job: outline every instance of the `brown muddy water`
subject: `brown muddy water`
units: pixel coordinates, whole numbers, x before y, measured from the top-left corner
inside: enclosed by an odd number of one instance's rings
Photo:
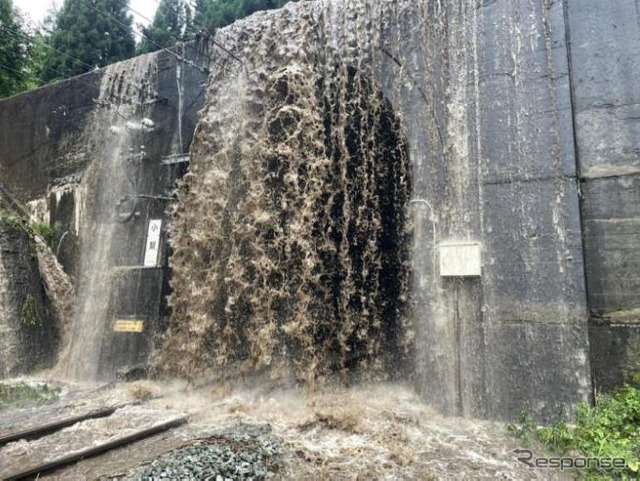
[[[0,418],[0,431],[4,433],[105,406],[123,406],[110,417],[82,422],[39,440],[14,442],[0,448],[0,479],[11,472],[131,433],[137,429],[151,426],[185,415],[189,415],[189,424],[95,458],[84,460],[68,468],[40,477],[61,480],[108,479],[133,473],[135,469],[170,451],[221,433],[232,433],[242,425],[268,426],[273,437],[283,447],[277,479],[561,479],[560,473],[531,470],[519,463],[512,452],[519,445],[506,434],[503,424],[455,418],[445,418],[437,414],[403,384],[379,383],[350,388],[326,386],[318,395],[293,387],[264,387],[263,383],[246,379],[237,383],[218,383],[207,387],[189,388],[182,384],[144,381],[114,386],[64,385],[59,403],[51,406],[5,412]]]

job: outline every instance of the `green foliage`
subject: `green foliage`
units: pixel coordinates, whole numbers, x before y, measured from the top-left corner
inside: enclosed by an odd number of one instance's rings
[[[20,216],[13,211],[5,210],[0,210],[0,222],[12,230],[16,232],[21,232],[26,234],[32,237],[32,231],[28,223]]]
[[[614,457],[626,459],[630,469],[628,474],[634,473],[637,479],[640,456],[640,382],[637,386],[627,385],[623,388],[610,395],[599,395],[594,409],[587,405],[581,405],[577,412],[577,424],[574,434],[576,449],[590,456],[597,457]]]
[[[262,10],[269,10],[279,8],[283,6],[291,0],[196,0],[195,13],[195,24],[207,30],[211,31],[228,25],[255,12]]]
[[[49,248],[53,249],[56,240],[57,232],[47,223],[31,223],[19,215],[12,211],[4,210],[0,210],[0,221],[14,231],[26,234],[32,242],[37,236],[42,238]]]
[[[59,399],[60,388],[52,388],[47,385],[31,386],[23,382],[19,384],[4,384],[0,383],[0,411],[10,408],[19,408],[34,405],[42,405],[54,402]]]
[[[27,70],[28,72],[28,76],[26,80],[26,89],[29,90],[39,87],[43,84],[42,79],[46,61],[51,52],[48,36],[41,30],[37,30],[32,36],[30,46]]]
[[[95,68],[99,68],[115,62],[129,58],[134,55],[135,47],[132,26],[133,19],[128,13],[128,0],[66,0],[56,16],[53,30],[47,42],[52,48],[49,52],[42,69],[42,80],[46,82],[81,74]]]
[[[47,223],[36,223],[31,226],[33,230],[33,234],[37,235],[43,239],[49,248],[53,249],[56,237],[56,230]]]
[[[186,0],[161,0],[155,14],[153,22],[150,26],[142,29],[144,35],[138,48],[138,53],[145,53],[172,46],[178,41],[184,41],[188,32],[192,25],[192,12]]]
[[[31,40],[23,21],[15,10],[11,0],[0,0],[0,99],[20,92],[28,88],[30,77],[28,68]]]
[[[574,438],[567,424],[567,418],[565,410],[561,407],[554,417],[550,426],[541,428],[538,430],[537,435],[538,439],[549,449],[555,453],[565,454],[573,448],[573,444]]]
[[[536,432],[537,427],[528,411],[524,410],[521,410],[518,416],[518,422],[506,426],[507,431],[513,436],[520,441],[523,447],[530,448],[533,444],[532,434]]]
[[[35,326],[40,324],[40,318],[38,314],[37,309],[35,298],[29,293],[26,297],[22,305],[20,319],[22,324],[28,326]]]
[[[624,458],[628,464],[626,469],[614,469],[606,471],[599,471],[593,466],[585,472],[580,472],[580,476],[596,479],[600,477],[614,477],[620,479],[639,479],[640,475],[640,378],[635,378],[633,385],[627,385],[611,394],[599,394],[594,407],[583,403],[576,409],[576,426],[568,426],[564,413],[560,413],[549,427],[537,427],[531,420],[527,413],[521,413],[518,424],[509,424],[506,429],[521,441],[525,447],[539,447],[557,455],[570,455],[577,454],[582,457],[591,458]]]

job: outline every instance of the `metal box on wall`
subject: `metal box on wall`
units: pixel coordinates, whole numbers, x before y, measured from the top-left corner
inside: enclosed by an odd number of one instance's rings
[[[468,242],[453,242],[451,243],[445,243],[438,246],[440,276],[445,277],[479,277],[482,275],[481,254],[481,247],[480,243]]]

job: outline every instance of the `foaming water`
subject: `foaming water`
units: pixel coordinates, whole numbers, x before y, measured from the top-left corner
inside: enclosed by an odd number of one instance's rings
[[[238,423],[261,425],[268,424],[283,447],[286,479],[352,479],[356,476],[377,479],[556,479],[556,473],[535,473],[519,463],[512,452],[517,446],[507,435],[503,425],[495,423],[443,417],[421,401],[412,389],[400,383],[368,383],[352,388],[328,385],[311,396],[306,389],[274,386],[270,379],[249,378],[244,381],[221,383],[209,388],[185,391],[177,384],[140,383],[137,387],[164,396],[155,402],[164,409],[179,409],[190,415],[193,435],[205,437],[213,432],[233,432]]]
[[[385,375],[400,371],[410,353],[412,332],[405,311],[408,289],[408,253],[409,225],[406,210],[411,190],[407,149],[400,121],[373,70],[375,25],[346,24],[344,19],[370,16],[368,3],[319,2],[256,16],[221,32],[217,41],[232,49],[244,63],[222,57],[222,67],[212,74],[207,100],[191,150],[191,169],[178,191],[180,199],[172,223],[172,322],[162,354],[162,366],[170,373],[193,378],[204,372],[240,363],[247,369],[269,368],[275,378],[286,372],[312,383],[318,377],[334,371]],[[342,10],[331,16],[333,7]],[[333,43],[336,51],[326,50]]]
[[[281,479],[420,479],[503,479],[508,480],[561,479],[562,473],[551,470],[532,470],[518,461],[512,450],[518,447],[501,424],[457,418],[443,418],[423,402],[412,389],[401,383],[364,383],[354,389],[330,384],[312,395],[305,389],[276,384],[267,376],[252,376],[199,388],[185,388],[184,383],[143,381],[118,385],[113,389],[93,389],[79,385],[65,385],[62,397],[63,403],[47,414],[59,416],[107,405],[116,406],[142,400],[142,405],[127,405],[108,418],[88,421],[54,435],[30,442],[22,441],[0,448],[0,465],[9,471],[17,470],[26,459],[41,460],[45,457],[63,457],[81,446],[100,443],[138,428],[185,416],[189,418],[189,424],[150,443],[136,443],[128,448],[125,456],[107,456],[82,462],[77,467],[52,474],[52,479],[100,479],[121,474],[151,461],[165,452],[210,438],[218,439],[250,432],[264,433],[274,443],[280,446]],[[14,417],[4,418],[13,424],[24,422],[29,412],[17,411]],[[45,420],[44,411],[30,412],[36,419]],[[158,450],[157,443],[165,447]]]

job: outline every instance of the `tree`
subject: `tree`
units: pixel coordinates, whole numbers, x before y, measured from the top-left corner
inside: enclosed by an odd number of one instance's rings
[[[239,19],[261,10],[267,10],[280,8],[291,0],[196,0],[195,8],[194,23],[204,29],[211,31],[228,25]]]
[[[191,10],[186,0],[161,0],[155,14],[153,22],[150,26],[142,29],[144,35],[138,49],[138,53],[145,53],[172,46],[179,41],[184,41],[187,33],[191,26],[192,20]]]
[[[29,84],[28,57],[31,39],[13,5],[12,0],[0,0],[0,98],[12,95],[26,89]]]
[[[47,60],[52,52],[50,38],[55,26],[55,21],[58,11],[51,7],[37,29],[33,32],[30,43],[28,68],[29,74],[29,89],[38,87],[43,84],[43,74]]]
[[[135,54],[135,44],[132,28],[133,19],[128,13],[128,0],[66,0],[56,17],[54,29],[49,39],[49,44],[52,48],[43,67],[42,80],[46,82],[81,74],[95,68],[99,68],[115,62],[129,58]]]

